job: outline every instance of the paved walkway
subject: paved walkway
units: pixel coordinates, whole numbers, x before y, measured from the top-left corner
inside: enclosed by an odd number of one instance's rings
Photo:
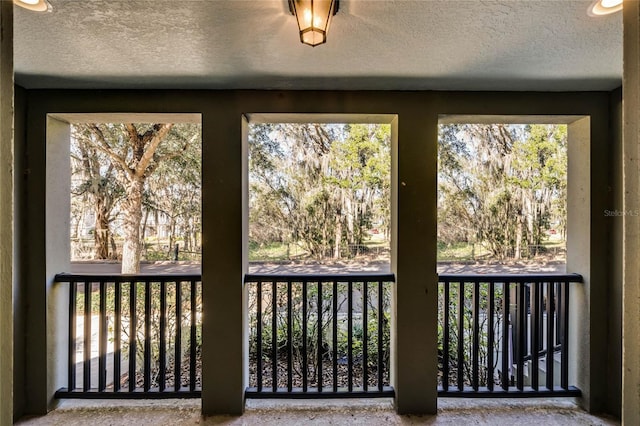
[[[351,263],[337,263],[323,264],[310,262],[302,264],[280,263],[251,263],[249,269],[249,273],[260,274],[280,274],[291,273],[295,274],[368,273],[388,273],[390,269],[388,262]],[[506,264],[495,263],[491,264],[440,263],[437,268],[438,273],[474,273],[478,274],[527,273],[564,273],[566,269],[565,264],[560,262],[550,262],[543,265],[526,263]],[[141,274],[200,274],[200,265],[188,262],[179,262],[163,261],[165,262],[141,263]],[[102,274],[120,274],[120,263],[74,262],[71,265],[71,273]]]

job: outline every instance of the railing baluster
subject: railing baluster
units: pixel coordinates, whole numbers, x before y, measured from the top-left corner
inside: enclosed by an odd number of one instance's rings
[[[107,331],[106,298],[106,281],[101,280],[99,284],[99,298],[100,296],[99,305],[99,356],[98,379],[98,391],[103,392],[106,388],[106,367],[107,345]]]
[[[114,392],[119,392],[121,388],[121,366],[122,354],[121,349],[122,305],[122,282],[118,279],[114,284],[114,341],[113,364],[113,386]]]
[[[262,325],[262,280],[257,280],[256,285],[256,331],[257,335],[256,354],[257,359],[256,374],[257,388],[258,392],[262,392],[263,388],[263,358],[262,360],[263,355],[262,350],[263,346]]]
[[[533,329],[531,332],[531,364],[532,362],[531,371],[531,387],[537,391],[539,387],[539,352],[540,334],[541,330],[539,318],[541,318],[540,299],[540,287],[541,283],[533,282],[531,285],[531,297],[532,301],[531,308],[531,314]]]
[[[308,305],[307,290],[308,282],[305,278],[302,283],[302,353],[302,374],[303,392],[307,392],[308,388],[308,349],[307,345],[308,333]]]
[[[479,386],[479,361],[480,339],[479,315],[480,305],[480,296],[479,292],[480,286],[480,281],[475,281],[473,284],[472,307],[472,323],[473,321],[472,330],[472,388],[477,391]]]
[[[348,381],[348,391],[351,392],[353,391],[353,282],[350,278],[348,282],[347,307],[347,347]]]
[[[364,280],[362,284],[362,295],[363,299],[362,303],[363,307],[363,357],[362,364],[363,374],[362,383],[363,391],[368,391],[368,303],[368,281]]]
[[[444,294],[443,321],[443,346],[442,367],[443,371],[442,378],[442,386],[443,390],[448,391],[449,387],[449,351],[450,329],[449,331],[450,323],[449,319],[450,313],[450,283],[447,279],[443,284],[444,288],[443,290]]]
[[[317,287],[317,308],[318,312],[317,317],[317,367],[316,371],[317,377],[317,384],[318,392],[322,392],[323,388],[323,343],[322,334],[323,324],[322,305],[323,307],[322,298],[323,288],[321,280],[318,280]]]
[[[333,379],[333,391],[336,392],[338,391],[338,326],[338,281],[334,279],[333,283],[332,306],[333,319],[332,330],[332,357]]]
[[[527,315],[525,291],[527,285],[523,282],[518,282],[516,293],[517,307],[516,344],[516,357],[517,369],[516,386],[518,390],[522,391],[524,388],[524,368],[525,346],[527,330],[526,327],[526,319]]]
[[[174,391],[176,392],[180,391],[182,382],[181,374],[182,354],[182,281],[176,280],[176,305],[175,309],[176,321],[176,332],[174,350]]]
[[[562,319],[561,321],[563,309],[562,296],[561,286],[559,282],[557,282],[553,285],[555,285],[555,294],[554,292],[556,311],[555,310],[556,318],[555,343],[555,345],[561,345],[561,338],[562,332],[561,334]]]
[[[137,330],[137,283],[135,279],[131,279],[130,284],[130,321],[129,344],[129,357],[128,361],[129,365],[129,392],[135,391],[137,383],[136,382],[136,368],[137,346],[137,340],[136,336]]]
[[[76,386],[76,342],[77,338],[76,334],[77,320],[77,291],[78,283],[75,281],[70,282],[69,295],[69,327],[68,331],[69,335],[68,348],[68,391],[71,392],[75,390]]]
[[[148,392],[151,386],[151,281],[147,281],[143,283],[145,287],[144,312],[144,385],[144,391]]]
[[[555,314],[553,305],[554,301],[554,283],[550,281],[547,284],[546,313],[547,322],[546,333],[547,333],[546,338],[546,386],[548,390],[554,390],[554,351],[555,353],[554,344],[554,318]]]
[[[568,383],[568,361],[569,357],[568,342],[569,316],[569,287],[567,282],[560,282],[560,288],[562,304],[561,331],[561,385],[562,389],[567,390],[569,386]]]
[[[545,331],[544,322],[544,293],[545,283],[540,280],[537,284],[539,288],[537,291],[537,296],[538,310],[539,314],[537,316],[539,334],[538,341],[538,346],[537,348],[538,352],[542,352],[544,348],[544,329]]]
[[[166,291],[166,280],[162,279],[160,283],[160,302],[159,347],[159,364],[158,384],[160,392],[164,392],[166,387],[166,313],[167,305],[166,300],[167,296]]]
[[[464,329],[465,291],[465,283],[461,280],[458,284],[458,308],[457,353],[457,384],[459,392],[464,390]]]
[[[509,330],[510,316],[510,283],[505,280],[503,284],[503,299],[502,314],[503,318],[502,329],[502,376],[501,381],[503,390],[508,391],[510,379],[509,368],[509,340],[510,334]]]
[[[377,363],[378,375],[378,390],[383,391],[384,373],[384,333],[385,329],[384,322],[384,295],[383,282],[378,280],[378,311],[377,315],[378,321],[378,359]]]
[[[278,349],[277,326],[277,317],[278,311],[277,298],[277,294],[278,282],[274,279],[272,283],[272,325],[272,334],[271,338],[272,350],[272,357],[271,361],[272,373],[272,391],[277,393],[278,387]]]
[[[196,387],[196,368],[197,346],[197,327],[196,323],[198,314],[197,309],[197,288],[196,281],[192,280],[190,282],[190,334],[190,352],[189,373],[190,381],[189,385],[190,391],[194,391]]]
[[[488,283],[488,299],[487,318],[488,322],[487,327],[487,387],[489,391],[494,391],[494,354],[495,332],[494,320],[495,304],[495,284],[493,280]]]
[[[292,328],[293,324],[292,299],[292,283],[289,279],[286,283],[287,287],[287,386],[288,392],[292,392],[293,386],[293,346],[292,342],[293,336]]]
[[[83,355],[84,359],[83,368],[83,391],[88,392],[91,387],[91,337],[92,327],[91,323],[92,305],[91,307],[92,299],[92,282],[85,281],[84,286],[84,346]]]

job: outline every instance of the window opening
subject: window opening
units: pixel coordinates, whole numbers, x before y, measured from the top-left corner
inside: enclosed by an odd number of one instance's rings
[[[163,261],[189,261],[199,268],[201,240],[201,162],[200,123],[79,123],[71,125],[71,207],[70,212],[71,262],[90,261],[111,264],[112,272],[120,272],[117,264],[123,263],[122,273],[138,273],[140,261],[150,262]]]
[[[249,251],[250,273],[282,271],[284,263],[289,271],[295,269],[301,272],[354,271],[388,272],[390,256],[391,128],[390,124],[288,123],[250,123],[249,128]]]
[[[480,124],[455,122],[439,125],[438,144],[438,305],[438,337],[441,395],[479,388],[512,392],[528,387],[552,393],[559,385],[568,395],[572,390],[568,387],[567,314],[567,285],[578,278],[566,277],[552,280],[531,274],[564,274],[566,267],[567,203],[567,125],[547,124]],[[505,278],[504,274],[520,274],[520,279]]]
[[[70,255],[72,275],[60,278],[68,282],[74,314],[69,317],[70,339],[75,345],[69,345],[67,391],[104,394],[168,392],[175,396],[185,392],[200,392],[201,382],[202,285],[200,275],[201,251],[201,120],[191,115],[178,115],[182,122],[99,122],[99,114],[92,123],[82,114],[80,122],[74,122],[75,114],[62,117],[69,120],[71,177],[70,186]],[[150,115],[152,119],[170,118]]]
[[[249,122],[247,129],[248,153],[248,243],[249,273],[245,278],[248,298],[249,376],[248,397],[271,392],[286,393],[296,389],[303,393],[334,395],[361,392],[391,396],[390,377],[391,299],[393,278],[390,274],[391,244],[391,172],[392,130],[391,117],[385,117],[385,123],[293,122]],[[363,279],[359,273],[368,273],[368,279]]]
[[[566,263],[567,195],[567,126],[554,124],[465,124],[439,124],[438,192],[438,272],[518,272],[524,267],[530,272],[564,272]]]

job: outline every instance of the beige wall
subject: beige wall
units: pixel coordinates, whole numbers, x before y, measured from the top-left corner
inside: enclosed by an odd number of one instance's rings
[[[592,232],[590,225],[597,214],[590,209],[592,198],[590,172],[595,163],[591,157],[590,142],[591,120],[589,116],[571,123],[568,127],[567,214],[567,272],[579,272],[583,277],[583,284],[570,286],[569,309],[569,362],[570,366],[569,375],[570,382],[576,384],[583,392],[582,402],[585,408],[591,408],[594,394],[590,385],[592,377],[590,365],[592,354],[591,348],[594,343],[592,332],[596,326],[606,330],[606,323],[594,323],[583,319],[591,317],[593,303],[591,295],[593,286],[598,284],[592,280],[591,273],[592,257],[590,248],[592,244]]]
[[[619,417],[621,416],[622,357],[622,251],[623,219],[619,217],[609,217],[611,231],[608,244],[611,249],[611,256],[612,262],[609,263],[609,272],[610,276],[608,300],[609,300],[608,342],[607,346],[608,350],[607,371],[608,380],[607,399],[607,412]],[[620,88],[611,93],[610,100],[611,124],[610,154],[608,158],[610,162],[610,177],[611,187],[609,193],[611,210],[623,211],[622,198],[622,118],[622,89]]]
[[[28,91],[27,145],[30,173],[25,187],[28,207],[21,212],[29,223],[25,238],[30,245],[25,252],[30,266],[21,278],[29,295],[26,383],[28,412],[45,412],[50,406],[51,384],[44,379],[52,375],[46,352],[38,349],[46,341],[51,351],[55,348],[57,336],[47,336],[47,330],[65,330],[51,325],[52,317],[46,313],[53,292],[49,282],[56,271],[49,268],[47,249],[65,242],[43,241],[47,226],[56,226],[44,213],[49,207],[45,202],[46,181],[45,152],[47,113],[120,112],[189,112],[202,114],[203,136],[203,301],[206,311],[203,327],[203,412],[208,413],[238,413],[242,411],[245,376],[243,288],[242,282],[245,265],[243,235],[246,201],[243,190],[242,115],[249,113],[397,114],[397,154],[393,161],[396,166],[397,224],[394,243],[393,264],[397,279],[394,320],[394,383],[397,393],[397,410],[403,413],[434,413],[436,409],[437,365],[436,189],[437,185],[437,126],[439,114],[502,115],[570,115],[591,117],[589,158],[604,158],[608,155],[609,93],[370,92],[231,91]],[[576,291],[584,293],[588,316],[571,331],[581,333],[589,343],[584,405],[595,411],[603,411],[607,384],[606,370],[599,367],[606,362],[608,291],[606,234],[610,225],[601,215],[608,202],[609,169],[606,161],[596,161],[589,175],[591,228],[585,248],[595,261],[584,270],[571,270],[589,276],[590,284]],[[59,226],[65,226],[64,217],[58,217]],[[226,348],[220,351],[219,342],[224,342]]]
[[[0,5],[0,87],[0,425],[11,425],[13,413],[13,289],[14,282],[13,266],[13,198],[14,186],[13,161],[14,157],[13,146],[13,24],[12,3],[2,1]]]
[[[13,357],[14,371],[21,373],[14,375],[14,419],[18,418],[24,413],[25,399],[24,395],[25,347],[25,316],[26,286],[17,278],[25,275],[20,272],[27,268],[26,262],[21,262],[20,254],[25,252],[26,242],[22,237],[25,224],[21,215],[14,215],[14,252],[13,256],[14,264],[14,285],[13,289],[14,325],[13,335],[14,346]],[[25,138],[26,100],[26,91],[20,87],[15,87],[15,96],[14,137],[14,168],[17,172],[15,180],[22,180],[24,175],[19,171],[24,171],[26,144]],[[26,211],[26,198],[22,186],[17,183],[14,189],[14,203],[17,211]]]
[[[640,47],[640,3],[636,0],[627,0],[624,4],[623,12],[624,38],[623,119],[623,182],[624,186],[623,205],[624,211],[632,213],[624,216],[623,253],[623,322],[622,337],[623,341],[622,420],[625,425],[640,425],[640,267],[640,218],[634,214],[640,209]]]

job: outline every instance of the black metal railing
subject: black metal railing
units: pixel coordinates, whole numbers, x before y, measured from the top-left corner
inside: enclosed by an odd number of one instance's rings
[[[250,363],[249,384],[245,395],[250,398],[301,398],[394,396],[389,374],[390,344],[390,298],[394,275],[380,275],[246,275],[245,280],[249,297]]]
[[[245,275],[249,314],[249,385],[245,395],[250,398],[304,398],[393,396],[395,392],[390,385],[390,340],[391,294],[395,279],[392,274],[377,275]],[[154,398],[197,397],[201,396],[201,351],[202,286],[200,275],[161,276],[83,275],[59,274],[55,281],[69,284],[68,365],[67,387],[55,393],[59,398]],[[575,396],[581,391],[569,383],[569,284],[582,282],[581,275],[439,275],[439,396],[494,397]]]
[[[439,359],[440,375],[439,396],[486,397],[580,396],[580,390],[569,384],[569,352],[568,348],[569,300],[570,283],[582,282],[582,276],[575,274],[525,275],[439,275]]]
[[[55,277],[56,283],[69,283],[68,366],[67,388],[60,389],[55,396],[61,398],[158,398],[199,397],[201,393],[201,302],[202,288],[200,275],[82,275],[60,274]]]

